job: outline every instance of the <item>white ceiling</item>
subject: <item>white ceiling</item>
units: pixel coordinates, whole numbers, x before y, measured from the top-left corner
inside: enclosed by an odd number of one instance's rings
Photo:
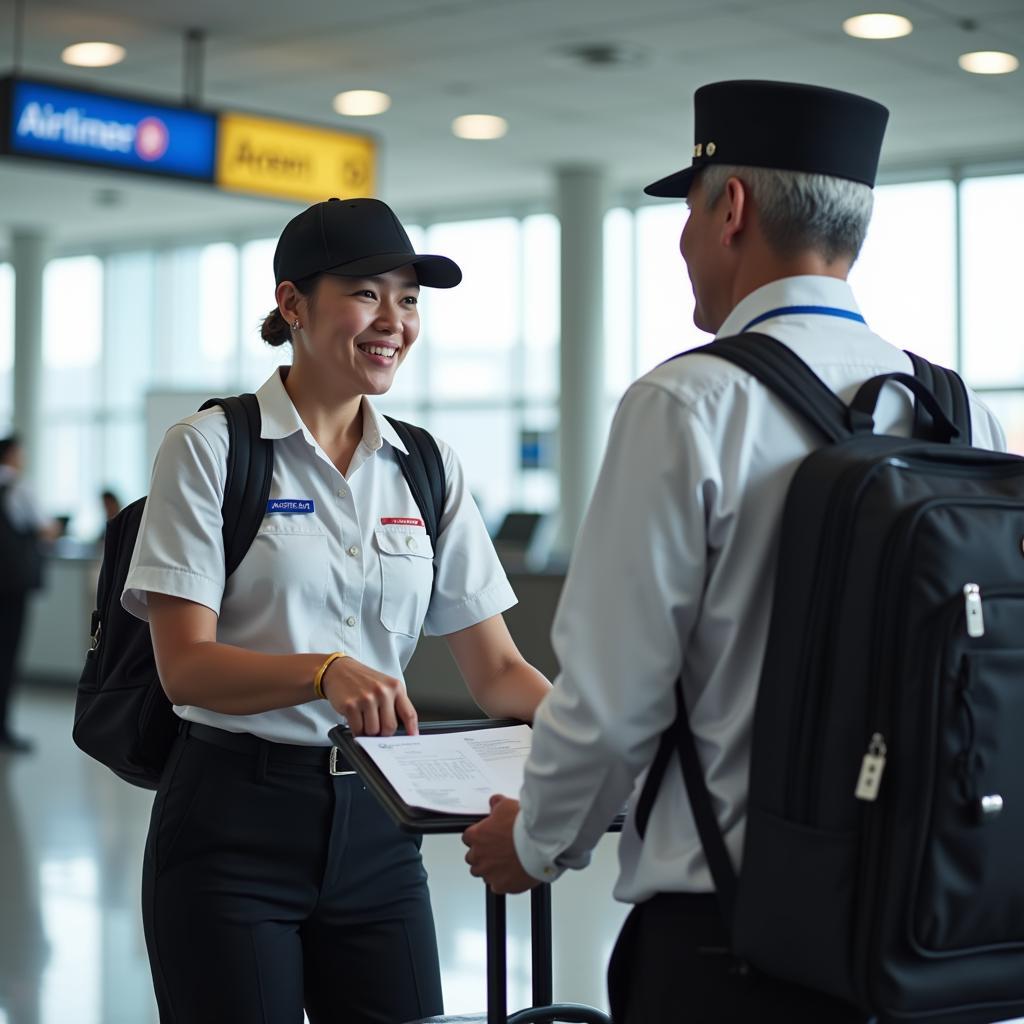
[[[373,132],[381,143],[380,195],[404,214],[544,201],[552,194],[555,168],[567,164],[603,165],[613,188],[636,196],[645,183],[689,162],[692,91],[704,82],[738,77],[798,80],[861,92],[890,106],[892,113],[882,161],[884,170],[949,161],[975,163],[1024,158],[1024,70],[999,78],[965,74],[956,65],[958,53],[978,49],[1007,49],[1024,59],[1024,0],[362,0],[174,0],[0,0],[0,75],[14,72],[16,11],[23,10],[20,73],[174,101],[183,98],[185,33],[191,27],[205,32],[202,100],[208,107],[238,109]],[[208,187],[4,158],[0,160],[0,252],[14,229],[44,230],[59,247],[230,232],[275,233],[296,206],[220,193]],[[839,27],[846,16],[880,8],[910,16],[916,29],[905,39],[882,42],[853,41]],[[69,43],[97,39],[119,42],[128,49],[123,64],[100,70],[71,69],[60,63],[60,50]],[[339,118],[329,106],[334,93],[349,88],[380,88],[393,96],[392,109],[375,118]],[[453,116],[481,112],[502,114],[511,124],[506,138],[486,143],[456,140],[448,129]],[[636,64],[590,67],[564,57],[565,48],[611,43],[637,54]]]

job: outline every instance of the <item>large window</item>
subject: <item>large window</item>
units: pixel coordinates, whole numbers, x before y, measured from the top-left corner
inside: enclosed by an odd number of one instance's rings
[[[691,284],[680,251],[680,236],[687,217],[687,208],[681,203],[642,208],[637,212],[636,235],[637,370],[644,373],[675,354],[707,342],[710,337],[697,329],[693,322],[694,302]]]
[[[101,365],[103,352],[103,262],[93,255],[53,260],[46,265],[43,277],[43,342],[41,466],[37,471],[45,504],[51,513],[71,516],[72,528],[79,532],[95,529],[99,523],[99,479],[103,470]]]
[[[41,498],[50,513],[71,515],[74,534],[95,537],[102,525],[98,492],[109,485],[127,501],[145,492],[150,469],[145,432],[147,393],[182,391],[183,412],[191,411],[200,396],[257,388],[276,366],[291,359],[290,347],[269,348],[259,337],[259,326],[273,305],[272,238],[54,259],[44,274],[43,468]],[[408,231],[417,250],[449,255],[463,266],[464,282],[452,291],[425,289],[421,300],[422,334],[380,407],[392,414],[422,423],[455,446],[488,521],[495,525],[510,508],[553,511],[559,498],[552,453],[557,450],[559,374],[559,225],[554,215],[537,214],[425,223]],[[1011,449],[1024,453],[1024,331],[1015,305],[1021,261],[1016,249],[1024,228],[1024,174],[879,186],[872,226],[851,280],[870,326],[892,342],[959,369],[1005,425]],[[678,245],[686,214],[684,203],[612,208],[605,219],[605,386],[608,417],[628,383],[671,355],[708,339],[692,323],[693,295]],[[8,429],[13,415],[13,270],[0,263],[0,430]]]
[[[851,273],[850,282],[869,326],[881,336],[902,348],[911,349],[941,365],[954,366],[957,354],[956,331],[957,308],[956,265],[955,187],[948,181],[881,186],[876,189],[874,211],[863,250]]]
[[[606,214],[604,225],[604,296],[603,309],[605,352],[605,394],[615,401],[638,375],[634,340],[635,334],[636,276],[634,236],[635,218],[628,209],[614,208]]]
[[[559,305],[559,230],[557,220],[546,213],[519,218],[507,217],[434,224],[424,230],[413,228],[408,232],[416,250],[447,255],[461,266],[464,280],[455,290],[424,289],[421,295],[421,335],[399,372],[393,389],[378,402],[384,411],[420,422],[455,447],[464,467],[468,483],[490,525],[496,525],[509,508],[548,511],[557,505],[557,483],[549,457],[537,461],[523,455],[536,435],[543,455],[550,456],[557,417]]]
[[[95,538],[103,527],[99,492],[109,486],[125,503],[146,491],[154,438],[168,424],[153,424],[156,409],[178,409],[171,418],[192,411],[203,396],[258,388],[277,365],[291,361],[290,346],[268,347],[259,336],[260,325],[274,302],[273,239],[54,259],[44,275],[44,470],[40,495],[48,512],[70,516],[73,535]],[[423,332],[388,394],[378,401],[384,411],[422,423],[453,445],[462,459],[469,485],[489,520],[496,524],[510,507],[549,510],[557,503],[557,483],[551,463],[558,397],[559,228],[553,215],[538,214],[433,224],[408,230],[417,250],[446,254],[463,266],[464,282],[454,290],[424,289],[421,300]],[[0,385],[11,377],[11,329],[0,315]],[[11,311],[12,272],[0,266],[0,310]],[[3,399],[10,386],[0,393],[0,416],[11,417]]]
[[[521,333],[521,235],[518,222],[512,218],[435,225],[427,231],[426,250],[450,256],[463,270],[463,281],[456,289],[425,290],[422,300],[424,339],[429,338],[429,367],[426,384],[434,401],[475,399],[489,401],[505,399],[516,367],[514,358]]]
[[[983,388],[1024,388],[1024,321],[1019,313],[1021,283],[1024,278],[1024,260],[1021,255],[1021,240],[1024,235],[1024,175],[967,180],[962,185],[963,300],[963,324],[964,372],[972,386]]]
[[[273,256],[276,246],[276,239],[261,239],[242,245],[240,253],[239,375],[240,386],[247,390],[255,390],[268,378],[275,367],[290,361],[290,346],[271,347],[262,340],[260,330],[264,320],[274,307],[275,284],[273,269]]]
[[[1024,454],[1024,337],[1019,298],[1024,262],[1020,254],[1020,240],[1024,233],[1024,175],[969,179],[961,185],[961,223],[963,274],[962,324],[963,371],[969,383],[978,390],[1005,427],[1010,449]]]
[[[959,370],[1005,425],[1010,449],[1024,454],[1024,330],[1013,306],[1021,271],[1018,240],[1024,232],[1024,175],[970,178],[958,185],[949,179],[878,186],[875,192],[874,214],[862,253],[849,278],[869,326],[891,342]],[[687,212],[682,204],[663,204],[631,210],[611,209],[605,223],[606,388],[612,405],[630,381],[670,355],[709,340],[692,325],[693,296],[677,244]],[[958,198],[960,243],[958,250]]]
[[[14,344],[14,274],[10,264],[0,262],[0,436],[6,436],[10,431],[13,412],[13,366]]]

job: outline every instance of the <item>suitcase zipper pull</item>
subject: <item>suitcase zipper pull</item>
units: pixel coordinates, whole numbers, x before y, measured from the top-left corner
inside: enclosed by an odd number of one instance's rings
[[[969,583],[964,586],[963,590],[965,601],[965,611],[966,625],[968,636],[975,638],[983,636],[985,631],[980,587],[973,583]]]
[[[855,791],[855,797],[860,800],[873,803],[877,798],[881,780],[886,761],[887,748],[883,736],[879,733],[874,733],[871,739],[867,753],[863,757],[860,773]]]

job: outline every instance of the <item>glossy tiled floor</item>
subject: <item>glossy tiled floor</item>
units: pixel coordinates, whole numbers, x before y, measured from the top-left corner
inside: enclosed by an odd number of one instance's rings
[[[35,739],[38,747],[32,756],[0,755],[0,1024],[155,1024],[156,1020],[138,906],[142,854],[151,796],[124,783],[77,751],[70,739],[74,694],[61,690],[23,688],[14,714],[18,731]],[[612,901],[610,893],[616,867],[614,835],[604,839],[589,870],[564,877],[554,888],[555,997],[605,1007],[604,968],[626,909]],[[468,874],[458,836],[429,837],[424,844],[438,931],[447,1013],[469,1013],[486,1007],[483,885]],[[508,900],[509,1008],[529,1004],[529,906],[527,897]]]

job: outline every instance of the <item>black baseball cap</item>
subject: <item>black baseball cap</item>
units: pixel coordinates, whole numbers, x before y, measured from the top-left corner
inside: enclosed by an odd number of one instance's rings
[[[295,281],[320,273],[329,273],[345,276],[372,276],[414,264],[419,284],[429,287],[450,288],[460,283],[462,271],[454,261],[444,256],[417,254],[401,224],[391,209],[382,201],[369,198],[343,199],[332,198],[313,205],[292,219],[282,231],[274,255],[275,282]]]
[[[750,80],[713,83],[699,88],[694,95],[695,132],[691,166],[649,184],[643,191],[652,196],[685,197],[700,169],[715,164],[762,167],[826,175],[874,186],[882,141],[889,113],[886,107],[870,99],[834,89],[796,83]]]

